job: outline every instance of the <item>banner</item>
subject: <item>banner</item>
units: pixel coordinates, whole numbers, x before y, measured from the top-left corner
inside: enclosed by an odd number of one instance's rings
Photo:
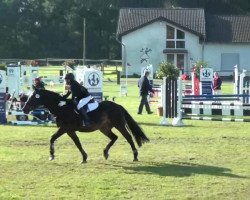
[[[6,72],[2,70],[0,70],[0,124],[4,124],[7,123],[6,114],[6,103],[5,99],[6,93]]]
[[[212,95],[213,93],[212,89],[213,73],[213,69],[211,68],[201,68],[200,73],[201,89],[201,95]]]
[[[95,99],[95,100],[99,102],[102,101],[103,97],[103,93],[102,89],[103,83],[103,75],[101,71],[91,68],[85,68],[83,69],[76,69],[76,71],[75,76],[77,81],[84,86]]]
[[[7,67],[7,78],[8,84],[7,84],[9,91],[9,93],[15,97],[18,97],[19,96],[20,88],[20,68],[18,65],[16,66]]]

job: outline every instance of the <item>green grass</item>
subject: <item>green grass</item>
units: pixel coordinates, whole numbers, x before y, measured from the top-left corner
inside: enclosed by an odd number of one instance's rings
[[[48,161],[50,136],[56,131],[56,127],[10,126],[0,126],[0,199],[91,199],[134,199],[138,200],[151,199],[249,199],[250,193],[250,140],[249,123],[193,121],[184,120],[186,127],[159,126],[161,118],[155,114],[151,115],[144,114],[139,116],[136,113],[139,101],[137,79],[129,79],[128,97],[119,96],[119,86],[112,82],[104,82],[104,95],[111,97],[116,96],[116,102],[124,106],[141,126],[151,141],[139,149],[139,162],[132,162],[133,157],[130,147],[121,134],[115,131],[119,138],[110,151],[110,159],[105,161],[101,152],[109,140],[98,131],[91,133],[78,133],[80,139],[89,156],[88,163],[80,165],[81,158],[80,154],[69,137],[65,135],[58,139],[56,143],[56,161]],[[153,104],[151,109],[156,112],[157,104]],[[230,84],[226,85],[228,91],[232,88]]]

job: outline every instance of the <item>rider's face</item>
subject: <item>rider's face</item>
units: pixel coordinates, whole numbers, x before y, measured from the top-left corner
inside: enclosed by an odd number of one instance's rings
[[[69,83],[71,83],[69,79],[65,79],[66,84],[69,85],[71,84]]]

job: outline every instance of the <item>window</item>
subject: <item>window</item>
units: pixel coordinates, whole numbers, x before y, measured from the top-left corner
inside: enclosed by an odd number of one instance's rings
[[[185,54],[178,54],[180,53],[176,54],[169,53],[165,55],[167,56],[167,62],[173,63],[176,66],[181,70],[182,70],[183,73],[185,69],[186,71],[186,62],[185,58],[186,60]]]
[[[169,26],[167,26],[167,39],[174,39],[175,37],[175,29],[173,27]]]
[[[185,33],[182,31],[178,29],[175,29],[175,28],[168,25],[166,27],[167,31],[166,40],[166,48],[176,48],[181,49],[185,48]]]
[[[221,55],[221,70],[224,71],[231,71],[233,70],[235,65],[238,65],[239,67],[239,54],[237,53],[224,53],[222,54]]]
[[[167,41],[166,43],[166,47],[169,48],[175,48],[175,41]]]
[[[184,54],[177,54],[177,67],[182,70],[184,69],[184,58],[185,58]]]
[[[174,54],[167,54],[167,62],[175,64],[174,63]]]
[[[184,32],[177,29],[177,39],[185,39],[185,33]]]

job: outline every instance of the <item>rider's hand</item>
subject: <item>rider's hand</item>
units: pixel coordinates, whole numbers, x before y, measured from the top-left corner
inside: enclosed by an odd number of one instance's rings
[[[60,101],[58,105],[60,107],[64,106],[65,104],[66,106],[66,101]]]

